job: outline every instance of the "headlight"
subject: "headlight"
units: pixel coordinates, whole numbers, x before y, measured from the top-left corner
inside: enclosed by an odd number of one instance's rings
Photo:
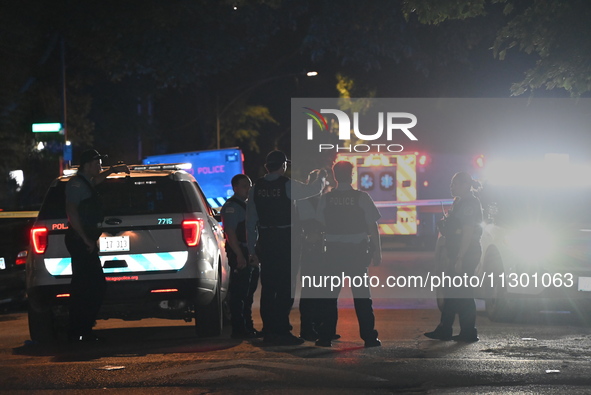
[[[538,225],[531,225],[513,231],[506,235],[505,242],[510,249],[523,260],[529,262],[534,262],[542,260],[546,258],[554,252],[555,246],[555,235],[548,229]]]

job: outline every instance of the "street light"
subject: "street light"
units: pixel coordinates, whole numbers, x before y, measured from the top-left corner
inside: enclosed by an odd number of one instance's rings
[[[315,71],[311,71],[305,72],[292,73],[275,76],[270,77],[256,81],[250,85],[240,92],[231,100],[220,111],[219,104],[219,96],[216,106],[216,131],[217,149],[220,149],[220,139],[221,131],[220,122],[221,118],[226,111],[230,108],[241,98],[245,96],[257,88],[269,82],[280,79],[293,76],[304,75],[308,77],[313,77],[318,76],[319,73]]]

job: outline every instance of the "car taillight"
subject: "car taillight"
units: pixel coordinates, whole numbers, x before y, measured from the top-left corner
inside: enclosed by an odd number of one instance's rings
[[[182,222],[182,231],[184,240],[187,245],[191,247],[199,244],[201,233],[203,229],[203,219],[196,219],[194,220],[186,220]]]
[[[37,227],[31,229],[31,239],[34,251],[38,254],[44,254],[47,247],[48,241],[48,232],[47,228],[43,227]]]
[[[18,254],[15,262],[17,266],[20,265],[24,265],[26,262],[27,257],[28,253],[25,249],[24,251],[19,252]]]

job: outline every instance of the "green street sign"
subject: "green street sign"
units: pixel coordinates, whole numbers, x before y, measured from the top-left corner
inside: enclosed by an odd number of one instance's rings
[[[60,132],[62,131],[62,127],[61,123],[34,123],[36,124],[32,124],[32,132],[34,133],[38,133],[45,132],[43,133],[52,132]]]

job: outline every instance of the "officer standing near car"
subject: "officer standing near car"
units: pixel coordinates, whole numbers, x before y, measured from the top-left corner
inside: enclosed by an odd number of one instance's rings
[[[443,257],[444,264],[443,271],[457,275],[473,275],[480,259],[481,253],[480,238],[482,234],[481,224],[483,220],[481,201],[472,193],[480,188],[480,182],[473,180],[469,173],[461,172],[453,176],[450,187],[454,202],[450,211],[440,225],[440,232],[445,238]],[[476,306],[470,287],[451,287],[444,290],[444,296],[440,322],[434,331],[424,333],[426,337],[439,340],[451,340],[467,342],[475,342],[479,340],[475,326],[476,320]],[[453,326],[456,314],[459,316],[460,331],[458,335],[452,336]]]
[[[69,180],[66,186],[66,211],[69,223],[65,238],[66,246],[71,256],[72,277],[70,288],[69,327],[68,337],[70,341],[85,341],[90,342],[100,340],[92,331],[97,316],[101,305],[106,287],[106,282],[99,257],[97,242],[102,232],[99,226],[103,221],[103,209],[101,199],[95,188],[99,184],[109,175],[113,173],[124,172],[129,173],[129,168],[125,165],[112,166],[107,170],[102,171],[101,162],[108,155],[101,155],[95,150],[87,150],[82,153],[77,174]]]
[[[290,333],[292,329],[289,318],[290,312],[293,305],[292,290],[294,283],[292,279],[297,271],[293,270],[291,250],[292,215],[294,208],[294,201],[317,195],[322,191],[325,179],[321,171],[315,170],[310,175],[316,178],[305,184],[291,180],[284,175],[289,162],[286,155],[281,151],[276,150],[267,154],[265,166],[268,173],[257,180],[250,192],[247,207],[247,240],[251,264],[261,264],[261,297],[260,308],[265,342],[278,345],[289,345],[302,344],[303,340]]]
[[[368,193],[351,188],[354,164],[346,161],[334,163],[333,172],[338,187],[321,197],[318,207],[317,218],[324,225],[327,271],[324,275],[355,278],[367,278],[367,269],[372,260],[375,267],[381,264],[381,245],[377,222],[381,215]],[[360,336],[364,341],[365,347],[374,347],[381,346],[375,326],[375,322],[369,285],[365,283],[360,286],[351,285],[355,310],[359,324]],[[331,340],[335,337],[338,314],[338,298],[342,285],[332,290],[326,289],[325,297],[322,301],[322,309],[324,321],[320,328],[316,346],[328,347],[332,345]]]
[[[315,276],[320,274],[319,269],[321,265],[323,244],[323,238],[322,227],[316,218],[316,209],[321,196],[315,196],[310,198],[301,200],[297,202],[298,224],[300,235],[300,272],[301,276]],[[317,299],[317,289],[302,286],[299,303],[300,319],[300,337],[305,340],[314,341],[318,340],[318,332],[322,319],[318,308],[321,304],[321,301]]]
[[[230,295],[230,306],[232,330],[231,338],[244,339],[260,337],[262,333],[254,329],[252,315],[253,296],[257,288],[259,277],[259,266],[250,265],[248,261],[249,255],[246,240],[246,203],[252,184],[250,178],[244,174],[237,174],[232,178],[231,183],[234,193],[232,197],[226,201],[221,210],[222,221],[226,238],[226,252],[231,270],[229,287]]]

